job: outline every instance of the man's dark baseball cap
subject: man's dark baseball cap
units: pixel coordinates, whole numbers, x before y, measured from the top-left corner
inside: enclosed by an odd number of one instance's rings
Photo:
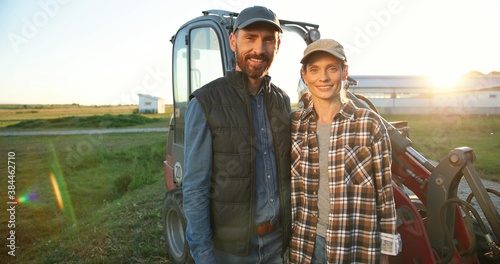
[[[237,17],[233,30],[234,33],[238,29],[244,28],[256,22],[265,22],[270,24],[276,27],[281,34],[283,32],[278,18],[274,12],[267,8],[262,6],[252,6],[254,7],[249,7],[241,11]]]

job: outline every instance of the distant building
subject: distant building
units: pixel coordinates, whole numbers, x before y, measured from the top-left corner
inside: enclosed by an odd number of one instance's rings
[[[357,81],[357,85],[348,87],[350,91],[356,94],[360,94],[370,100],[377,108],[381,114],[491,114],[500,114],[500,75],[465,75],[458,81],[456,85],[449,89],[441,89],[432,84],[430,80],[424,76],[380,76],[354,75],[350,77]]]
[[[162,98],[144,94],[138,94],[139,98],[138,112],[141,113],[165,113],[165,108],[164,99]]]

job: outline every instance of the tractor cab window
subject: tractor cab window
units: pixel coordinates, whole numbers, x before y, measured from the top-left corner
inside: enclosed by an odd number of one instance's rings
[[[184,37],[187,33],[185,29],[180,32],[174,42],[173,59],[173,78],[174,104],[175,124],[174,122],[175,130],[175,143],[179,143],[182,144],[184,140],[183,130],[184,124],[184,117],[187,106],[189,93],[188,88],[189,79],[188,78],[188,46]]]
[[[183,29],[175,40],[173,57],[174,61],[173,65],[175,116],[175,143],[184,145],[184,118],[189,100],[189,95],[194,91],[209,82],[224,75],[223,69],[220,40],[213,27],[199,27],[191,29]]]
[[[192,30],[190,36],[190,47],[191,53],[190,62],[191,84],[191,92],[192,92],[209,82],[215,79],[223,76],[223,71],[221,51],[221,46],[216,33],[213,28],[207,27],[203,28],[197,28]]]

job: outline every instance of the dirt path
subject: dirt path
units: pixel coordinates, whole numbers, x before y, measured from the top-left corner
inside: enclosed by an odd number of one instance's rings
[[[167,132],[169,128],[122,128],[120,129],[96,129],[74,130],[58,130],[36,131],[20,131],[4,132],[0,132],[0,136],[27,136],[48,135],[67,135],[90,134],[96,134],[119,133],[123,133],[146,132]]]

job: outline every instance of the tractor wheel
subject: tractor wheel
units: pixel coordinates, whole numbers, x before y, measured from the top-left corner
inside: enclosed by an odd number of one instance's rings
[[[500,263],[500,257],[488,257],[485,254],[491,251],[488,241],[486,240],[481,228],[480,227],[477,220],[473,218],[472,221],[471,226],[473,229],[475,240],[475,251],[474,253],[477,257],[480,264],[489,264]],[[416,207],[420,214],[422,219],[427,218],[427,212],[425,207],[420,200],[416,199],[412,199],[412,204]],[[487,227],[489,234],[493,239],[496,244],[498,244],[498,241],[495,241],[495,237],[491,229],[488,225]],[[439,254],[433,250],[435,259],[439,259]],[[470,200],[466,201],[470,203]]]
[[[174,264],[189,263],[194,263],[190,255],[188,245],[185,237],[186,221],[183,209],[182,193],[180,187],[167,192],[164,200],[162,213],[163,215],[163,226],[167,249],[170,258]]]

